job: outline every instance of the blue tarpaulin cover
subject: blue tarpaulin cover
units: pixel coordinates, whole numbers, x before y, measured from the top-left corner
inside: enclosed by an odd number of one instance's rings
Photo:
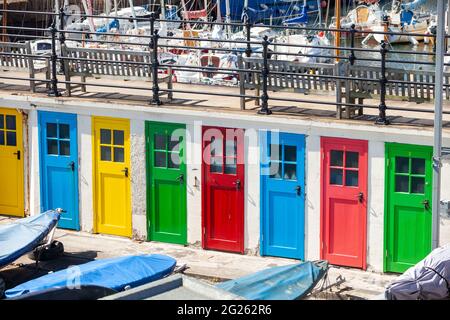
[[[52,210],[44,213],[21,219],[9,224],[0,225],[0,267],[6,266],[22,256],[36,248],[39,244],[55,226],[59,222],[60,214]]]
[[[160,279],[169,274],[174,270],[176,264],[176,260],[169,256],[154,254],[149,255],[137,255],[97,260],[49,274],[22,284],[6,291],[4,295],[8,298],[16,297],[20,295],[42,291],[51,288],[60,288],[64,287],[73,288],[84,285],[92,285],[109,288],[117,291],[121,291],[128,287],[132,288],[141,285]]]
[[[311,291],[317,283],[325,274],[328,268],[328,264],[326,261],[312,262],[309,261],[292,265],[276,267],[263,270],[250,275],[224,282],[217,285],[220,288],[232,293],[246,298],[250,300],[289,300],[300,299]]]

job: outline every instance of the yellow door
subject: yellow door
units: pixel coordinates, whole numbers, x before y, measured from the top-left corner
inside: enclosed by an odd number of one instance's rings
[[[130,237],[132,236],[131,217],[130,180],[130,125],[128,120],[95,117],[93,120],[93,131],[94,179],[95,231],[99,233]]]
[[[24,217],[24,198],[23,165],[23,151],[22,128],[22,115],[14,109],[4,109],[0,108],[0,214],[20,217]]]

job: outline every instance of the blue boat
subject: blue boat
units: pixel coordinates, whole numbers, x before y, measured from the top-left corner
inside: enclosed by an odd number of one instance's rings
[[[5,266],[13,262],[25,254],[36,248],[48,235],[56,226],[60,218],[61,211],[57,210],[51,210],[41,214],[35,215],[27,218],[19,219],[10,224],[0,225],[0,268]]]
[[[293,18],[302,17],[301,21],[307,21],[309,12],[318,12],[319,10],[317,0],[307,0],[306,2],[303,0],[248,0],[248,9],[247,13],[250,23],[265,23],[271,20],[275,24],[281,24],[284,20]],[[230,17],[231,21],[241,21],[245,10],[244,5],[244,1],[234,1],[230,0]],[[220,8],[222,16],[225,17],[226,13],[226,1],[222,0],[220,3]]]
[[[312,262],[308,261],[292,265],[276,267],[267,269],[236,279],[231,280],[218,284],[217,287],[219,288],[250,300],[290,300],[301,299],[311,292],[317,284],[326,274],[328,270],[328,261],[322,261]]]
[[[148,255],[136,255],[97,260],[49,274],[22,284],[6,291],[5,294],[6,298],[17,298],[21,296],[33,295],[37,297],[40,291],[44,293],[53,290],[89,287],[106,288],[119,292],[129,288],[133,288],[162,278],[172,273],[176,265],[176,260],[168,256],[156,254]]]

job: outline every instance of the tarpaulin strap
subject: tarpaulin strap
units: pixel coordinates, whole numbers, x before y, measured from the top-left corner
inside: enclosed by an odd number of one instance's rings
[[[433,271],[434,272],[445,281],[447,288],[448,295],[450,295],[450,286],[448,280],[442,275],[437,271],[434,269],[430,267],[425,267],[425,269],[428,269]]]

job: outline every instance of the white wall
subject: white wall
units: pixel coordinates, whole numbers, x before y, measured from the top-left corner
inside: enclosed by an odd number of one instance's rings
[[[80,201],[79,205],[80,215],[80,226],[83,231],[92,232],[94,231],[94,210],[93,193],[94,195],[93,186],[93,175],[92,140],[92,118],[88,115],[78,115],[77,119],[78,125],[78,150],[79,160],[79,195]]]
[[[133,120],[130,121],[130,127],[131,135],[130,139],[131,159],[131,195],[132,217],[132,235],[134,239],[145,240],[147,239],[146,195],[146,153],[145,128],[145,122],[142,120]]]
[[[30,215],[41,213],[40,190],[40,183],[39,148],[39,142],[38,119],[38,114],[37,110],[28,110],[28,140],[29,144],[28,148],[29,152],[29,156],[28,159],[30,167],[29,173],[30,193]]]

